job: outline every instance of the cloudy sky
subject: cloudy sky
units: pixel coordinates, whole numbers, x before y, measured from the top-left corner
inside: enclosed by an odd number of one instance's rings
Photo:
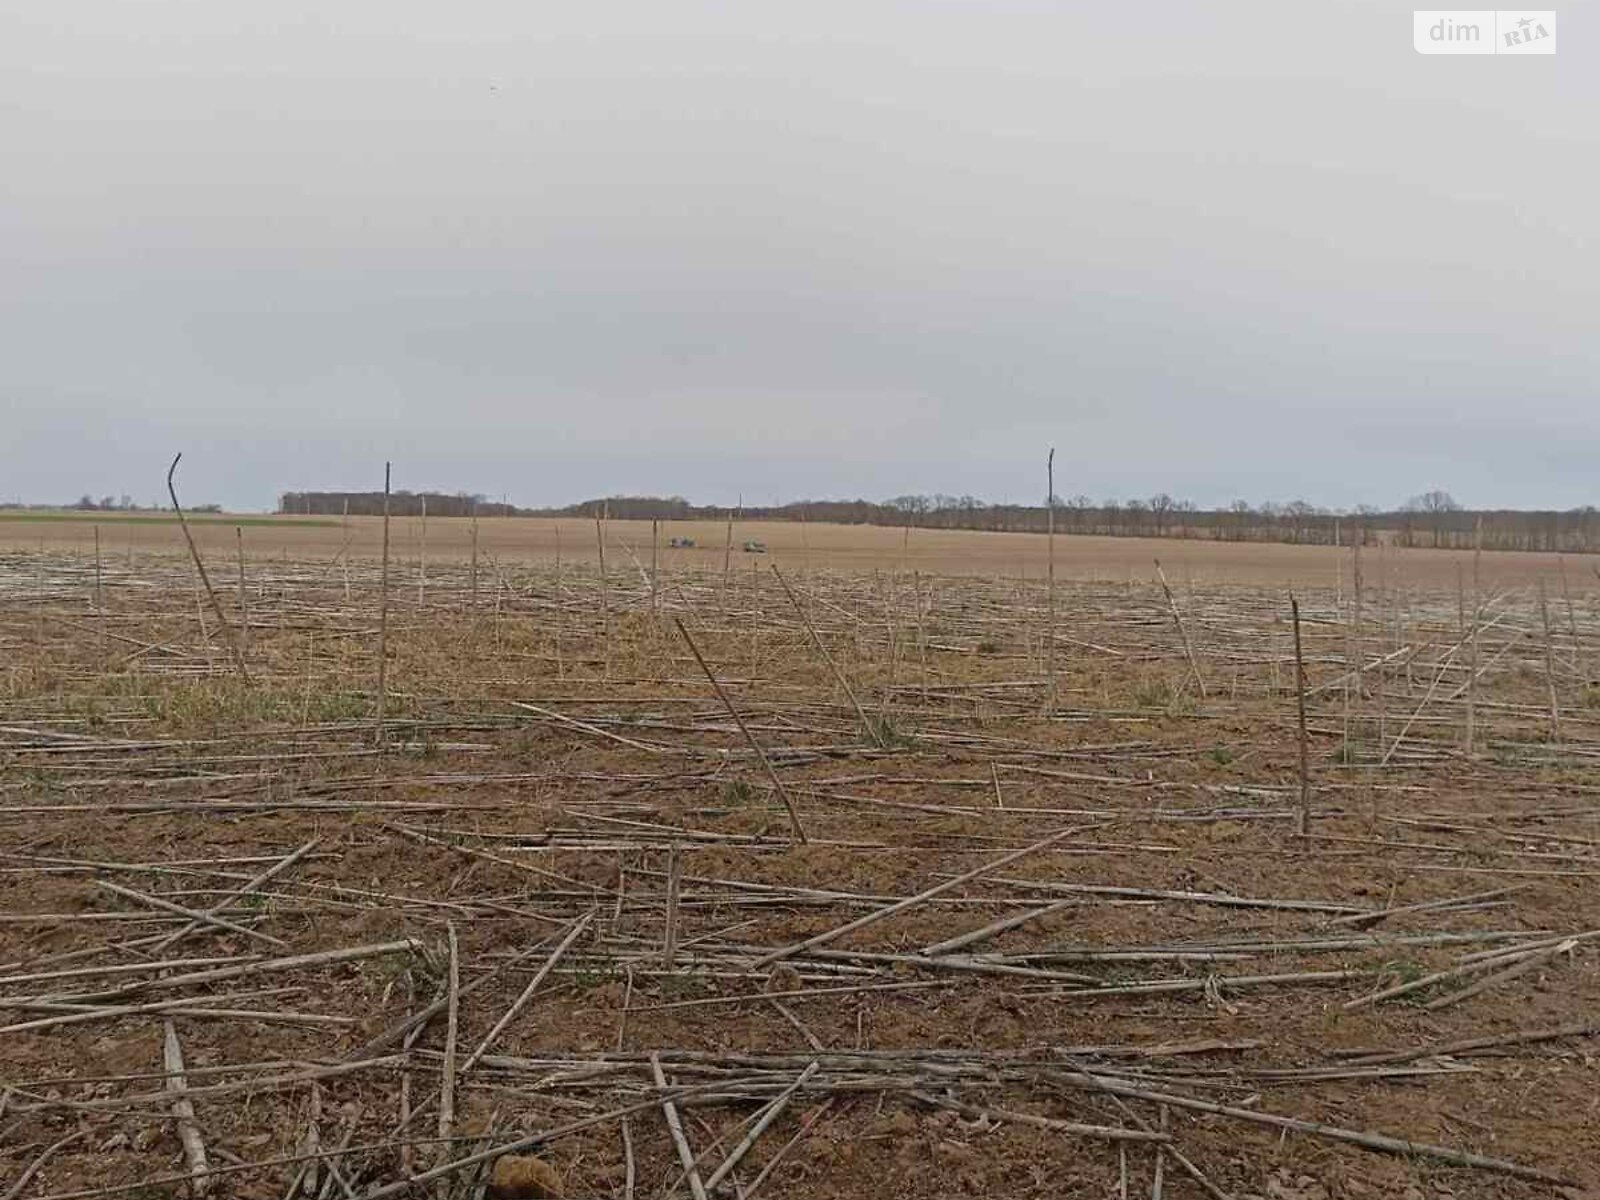
[[[477,491],[535,505],[615,493],[679,493],[713,503],[940,491],[1037,502],[1051,443],[1061,494],[1393,504],[1433,486],[1478,505],[1559,506],[1600,501],[1600,26],[1562,10],[1556,57],[1423,57],[1413,51],[1410,8],[1379,0],[1146,0],[1102,5],[984,0],[489,1],[0,1],[0,500],[70,500],[86,491],[156,499],[168,459],[184,449],[185,499],[258,510],[288,487],[379,487],[386,457],[400,487]]]

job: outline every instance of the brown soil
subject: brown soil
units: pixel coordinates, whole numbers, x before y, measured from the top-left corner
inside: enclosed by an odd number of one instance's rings
[[[187,1165],[162,1078],[163,1015],[91,1009],[185,1000],[174,1020],[217,1196],[285,1196],[312,1129],[355,1196],[464,1156],[582,1125],[530,1146],[573,1196],[624,1194],[624,1108],[637,1190],[661,1196],[682,1174],[648,1061],[657,1052],[704,1179],[773,1099],[818,1065],[729,1178],[766,1196],[1149,1196],[1158,1169],[1167,1197],[1208,1195],[1169,1151],[1049,1124],[1159,1130],[1217,1193],[1285,1199],[1590,1196],[1600,1183],[1600,953],[1600,723],[1600,613],[1591,594],[1552,595],[1549,638],[1535,592],[1484,588],[1471,756],[1464,754],[1471,650],[1454,589],[1367,587],[1356,631],[1327,556],[1303,601],[1310,690],[1311,837],[1299,837],[1293,641],[1281,592],[1169,578],[1206,691],[1202,698],[1164,593],[1146,583],[1076,583],[1058,588],[1055,713],[1044,682],[1047,599],[1038,583],[906,572],[828,572],[783,548],[810,621],[873,721],[874,744],[765,563],[669,564],[656,590],[625,553],[607,569],[516,561],[469,571],[434,563],[419,603],[416,575],[397,574],[389,622],[387,751],[373,744],[378,571],[301,548],[246,563],[251,684],[239,680],[183,559],[146,553],[102,563],[105,615],[95,609],[93,564],[76,552],[0,556],[0,641],[8,665],[0,721],[0,997],[0,1182],[45,1159],[17,1197],[180,1194]],[[777,966],[758,960],[1069,828],[1063,840]],[[410,1045],[372,1040],[448,992],[452,930],[459,986],[452,1142],[438,1143],[449,1021],[440,1010]],[[193,984],[175,958],[269,960],[408,939],[413,949]],[[681,616],[793,799],[810,842],[797,847],[770,781],[673,626]],[[1253,1112],[1500,1160],[1559,1183],[1249,1121]],[[168,948],[126,944],[183,930],[187,922],[104,883],[217,914],[237,928],[201,927]],[[1522,956],[1360,1008],[1348,1002],[1497,952]],[[1059,899],[1070,902],[966,948],[926,957],[918,950]],[[470,1071],[459,1072],[579,920],[586,925]],[[314,837],[308,856],[244,897],[229,894]],[[239,620],[233,566],[217,552],[211,568],[230,622]],[[671,967],[665,960],[673,855],[681,871]],[[465,1197],[478,1175],[461,1169],[444,1186]],[[1345,686],[1347,655],[1374,666]],[[403,1093],[420,1115],[398,1133]]]

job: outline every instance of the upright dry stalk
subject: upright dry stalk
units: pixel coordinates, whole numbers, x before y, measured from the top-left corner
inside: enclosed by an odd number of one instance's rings
[[[242,536],[242,527],[236,526],[238,604],[240,613],[240,638],[243,649],[248,653],[250,638],[250,626],[246,582],[245,563]]]
[[[103,616],[106,612],[106,593],[101,586],[101,573],[99,573],[99,525],[95,525],[94,530],[94,610]]]
[[[391,462],[386,461],[382,516],[382,539],[377,692],[376,740],[381,747],[385,741],[387,641],[389,582]]]
[[[1361,541],[1364,533],[1358,525],[1352,537],[1352,581],[1353,603],[1349,645],[1353,660],[1349,668],[1353,702],[1355,746],[1362,747],[1364,743],[1364,643],[1362,635],[1364,584],[1361,559]],[[1347,730],[1346,765],[1355,761]]]
[[[1558,555],[1558,568],[1564,602],[1568,617],[1569,627],[1569,634],[1573,643],[1573,667],[1575,672],[1579,671],[1577,658],[1578,652],[1578,630],[1576,624],[1575,613],[1565,567],[1564,556]]]
[[[1549,737],[1552,744],[1559,743],[1559,713],[1557,691],[1555,679],[1552,635],[1545,580],[1542,577],[1539,581],[1539,592],[1540,608],[1543,627],[1545,672],[1550,705],[1550,724]]]
[[[1343,613],[1342,532],[1342,522],[1336,516],[1334,526],[1335,567],[1336,581],[1336,612]]]
[[[490,561],[495,573],[495,579],[493,609],[493,627],[495,651],[497,657],[501,649],[501,608],[502,592],[508,585],[504,575],[499,568],[498,562],[491,554]]]
[[[1046,715],[1053,715],[1056,707],[1056,651],[1054,529],[1055,496],[1053,484],[1053,468],[1054,448],[1050,447],[1047,458],[1047,658],[1046,664],[1047,686]]]
[[[731,552],[733,537],[733,514],[730,509],[727,517],[723,579],[723,597],[724,607],[726,607],[731,568]]]
[[[471,543],[470,586],[471,606],[475,613],[478,607],[478,570],[479,548],[478,538],[479,532],[475,501],[472,508]]]
[[[1351,644],[1351,628],[1346,616],[1344,600],[1342,567],[1343,547],[1340,525],[1336,521],[1335,528],[1336,552],[1336,602],[1335,613],[1336,621],[1344,628],[1344,670],[1339,677],[1342,700],[1342,732],[1341,745],[1344,758],[1348,761],[1351,742],[1351,712],[1350,667],[1353,656]]]
[[[600,595],[604,648],[604,675],[608,678],[611,659],[611,618],[610,614],[608,580],[605,556],[604,507],[601,513],[596,515],[596,528]]]
[[[659,609],[659,523],[658,519],[652,518],[652,537],[650,583],[650,596],[652,613],[658,613]]]
[[[1394,633],[1393,649],[1396,654],[1401,650],[1394,594],[1388,587],[1387,574],[1388,555],[1380,532],[1378,543],[1378,571],[1380,647],[1392,626]],[[1381,748],[1386,742],[1387,664],[1379,664],[1377,669],[1376,698],[1377,745]]]
[[[106,650],[106,590],[101,585],[101,570],[99,570],[99,524],[94,529],[94,614],[98,616],[101,629],[101,651]],[[1568,602],[1568,611],[1571,607],[1571,602]],[[1576,637],[1572,643],[1576,646]]]
[[[886,635],[886,650],[888,658],[888,674],[886,691],[892,696],[897,678],[899,640],[895,617],[898,606],[898,573],[892,573],[885,582],[875,568],[874,579],[883,609]]]
[[[232,629],[227,622],[219,600],[209,578],[175,491],[174,474],[182,455],[180,451],[174,458],[167,474],[167,486],[172,503],[198,574],[218,621],[225,631],[238,671],[247,684],[252,683],[245,661],[242,649]]]
[[[426,494],[420,498],[421,508],[421,518],[418,569],[418,604],[421,608],[425,603],[427,513]]]
[[[1471,757],[1475,752],[1477,682],[1479,666],[1479,629],[1481,614],[1481,585],[1482,521],[1480,516],[1475,524],[1471,621],[1466,635],[1468,639],[1468,669],[1466,744],[1466,754]]]
[[[1306,713],[1306,682],[1301,634],[1300,615],[1297,599],[1291,594],[1291,604],[1295,647],[1298,720],[1298,757],[1300,788],[1300,800],[1297,827],[1300,836],[1305,837],[1309,832],[1310,800],[1308,739]]]
[[[914,570],[913,579],[916,596],[917,633],[921,680],[921,698],[924,709],[929,705],[929,670],[927,650],[926,623],[927,608],[931,606],[931,583],[929,589],[930,597],[926,602],[920,580],[920,572]]]
[[[790,823],[793,840],[801,844],[807,843],[808,839],[790,795],[761,746],[747,726],[706,661],[680,618],[674,616],[674,623],[719,697],[764,768],[786,810]]]

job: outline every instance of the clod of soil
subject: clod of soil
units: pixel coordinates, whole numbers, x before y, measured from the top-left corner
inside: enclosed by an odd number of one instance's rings
[[[561,1177],[553,1166],[539,1158],[531,1156],[505,1155],[495,1160],[486,1194],[493,1200],[544,1200],[562,1197]]]

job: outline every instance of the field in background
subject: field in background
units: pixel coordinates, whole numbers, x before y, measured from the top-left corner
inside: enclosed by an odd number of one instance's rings
[[[563,556],[508,553],[551,523],[483,522],[484,563],[396,567],[388,615],[384,728],[376,726],[380,573],[367,555],[339,557],[338,529],[294,529],[293,550],[207,528],[217,600],[243,639],[246,682],[185,558],[110,544],[98,569],[85,548],[0,552],[0,1082],[5,1090],[0,1180],[42,1167],[18,1198],[181,1195],[191,1174],[214,1172],[212,1196],[474,1196],[483,1158],[509,1146],[536,1151],[559,1195],[685,1195],[684,1155],[747,1196],[1231,1196],[1239,1200],[1542,1200],[1600,1186],[1600,890],[1600,595],[1498,580],[1464,609],[1449,559],[1419,554],[1379,583],[1372,556],[1359,600],[1328,556],[1252,547],[1275,572],[1302,561],[1322,579],[1302,592],[1311,804],[1302,838],[1294,635],[1281,585],[1218,584],[1197,566],[1171,597],[1146,580],[1147,541],[1123,548],[1134,578],[1045,587],[1015,578],[1006,556],[1043,541],[1000,539],[992,571],[971,560],[995,535],[912,535],[904,571],[894,531],[773,527],[773,556],[668,558],[654,579],[637,527],[616,527],[604,577],[587,558],[593,525],[563,524]],[[929,574],[927,561],[955,562],[971,574]]]
[[[1046,538],[1038,534],[927,530],[788,522],[735,522],[732,566],[747,571],[765,561],[740,549],[749,538],[765,542],[772,558],[791,568],[1042,578],[1046,572]],[[1341,570],[1349,584],[1349,555],[1331,547],[1060,535],[1055,540],[1058,579],[1122,581],[1154,579],[1153,560],[1159,557],[1172,583],[1244,583],[1264,586],[1335,587]],[[381,549],[381,518],[199,517],[191,522],[203,550],[231,557],[237,552],[236,526],[242,526],[248,557],[377,559]],[[98,525],[104,554],[183,551],[182,534],[170,516],[99,514],[11,515],[0,524],[0,547],[91,550]],[[477,521],[478,549],[484,563],[594,563],[598,557],[595,522],[581,519],[501,518]],[[1519,587],[1545,580],[1552,592],[1586,592],[1600,587],[1600,556],[1567,556],[1522,552],[1484,553],[1480,573],[1485,587]],[[1363,558],[1368,579],[1393,587],[1452,588],[1472,571],[1470,552],[1367,547]],[[473,522],[465,518],[391,520],[392,555],[398,570],[415,572],[418,561],[466,563],[472,555]],[[658,563],[666,568],[722,570],[728,530],[722,522],[662,522]],[[651,562],[651,523],[615,520],[606,522],[608,564],[619,571],[648,569]],[[669,548],[673,537],[694,539],[694,549]]]

